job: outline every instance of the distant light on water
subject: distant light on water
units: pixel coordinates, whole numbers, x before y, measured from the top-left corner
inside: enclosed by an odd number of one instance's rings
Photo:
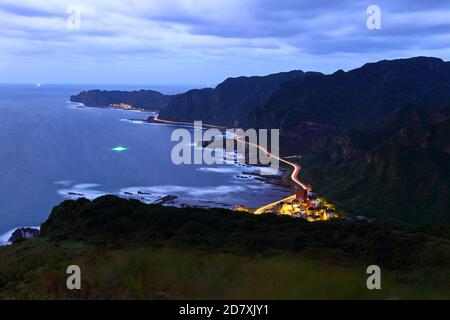
[[[122,152],[128,150],[128,148],[121,146],[117,146],[110,149],[113,151],[118,152]]]

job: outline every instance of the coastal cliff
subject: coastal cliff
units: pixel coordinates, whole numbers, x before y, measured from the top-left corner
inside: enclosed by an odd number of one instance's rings
[[[90,90],[88,91],[84,91],[76,95],[72,95],[69,101],[82,103],[87,106],[94,107],[108,107],[114,105],[126,104],[130,106],[130,108],[142,109],[151,111],[160,110],[166,107],[172,99],[172,96],[163,94],[159,92],[151,90],[127,91],[120,91],[116,90],[112,91],[100,90]]]
[[[404,106],[396,110],[377,127],[369,131],[351,130],[336,136],[323,139],[315,145],[313,151],[305,155],[300,161],[304,169],[303,178],[312,183],[319,192],[326,194],[329,199],[348,212],[364,214],[385,219],[394,219],[411,222],[450,222],[450,176],[448,168],[450,161],[450,104]]]
[[[265,105],[273,92],[279,89],[280,85],[285,82],[305,76],[303,71],[292,71],[290,72],[284,72],[261,77],[257,76],[249,77],[228,78],[214,89],[210,88],[195,90],[191,90],[183,94],[175,95],[169,104],[160,114],[160,118],[178,121],[187,121],[202,120],[207,123],[232,127],[242,127],[247,125],[250,112],[256,108]]]
[[[262,87],[255,86],[251,96],[265,95],[257,104],[246,103],[246,95],[239,95],[239,89],[245,88],[244,82],[253,78],[244,79],[241,85],[238,80],[227,80],[216,88],[188,92],[175,97],[166,109],[161,112],[161,118],[172,120],[202,120],[209,123],[258,128],[275,128],[280,130],[280,155],[302,154],[302,179],[311,184],[323,195],[351,212],[377,217],[407,221],[450,221],[450,176],[446,167],[450,160],[448,138],[448,105],[450,101],[450,63],[437,58],[427,57],[417,57],[408,59],[386,60],[367,64],[348,72],[341,70],[329,75],[310,72],[293,74],[291,79],[280,80],[275,90],[266,90]],[[226,104],[221,96],[222,91],[227,93],[231,102]],[[235,89],[226,92],[222,87]]]
[[[412,222],[450,222],[450,177],[447,164],[450,160],[448,137],[448,106],[450,102],[450,63],[437,58],[427,57],[415,57],[407,59],[387,60],[367,64],[348,72],[341,70],[328,75],[320,73],[296,71],[274,74],[263,77],[243,77],[227,79],[216,87],[190,91],[173,96],[169,104],[160,113],[160,119],[179,121],[201,120],[205,123],[223,125],[228,127],[280,129],[280,156],[302,155],[301,163],[302,167],[301,178],[322,194],[349,212],[382,218]]]

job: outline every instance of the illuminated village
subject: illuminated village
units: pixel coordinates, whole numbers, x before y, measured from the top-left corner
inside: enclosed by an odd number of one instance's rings
[[[317,194],[311,191],[307,191],[304,189],[300,188],[295,191],[295,197],[289,202],[282,202],[275,206],[273,210],[278,213],[306,219],[306,220],[311,221],[326,220],[337,217],[334,206],[328,203],[322,198],[317,197]]]
[[[275,213],[279,215],[287,215],[296,218],[303,218],[310,222],[319,221],[323,221],[339,217],[336,212],[335,207],[322,198],[318,197],[316,193],[312,192],[312,187],[301,182],[297,177],[300,170],[300,166],[293,162],[289,161],[271,153],[261,146],[254,144],[253,146],[261,152],[265,153],[268,157],[272,157],[293,168],[290,178],[296,185],[294,194],[281,200],[270,203],[255,209],[248,208],[243,205],[238,206],[234,211],[252,213],[257,215],[267,213]],[[236,140],[238,144],[243,144],[248,145],[249,143],[237,135],[232,139],[228,139],[225,135],[223,139],[211,140],[202,140],[197,144],[203,148],[225,149],[229,151],[224,153],[224,161],[231,161],[235,164],[243,164],[247,165],[251,164],[250,157],[250,149],[243,148],[244,152],[240,154],[240,158],[238,160],[238,150],[243,150],[238,148],[234,143],[226,143],[230,140]],[[153,121],[159,121],[157,118]],[[233,147],[229,148],[230,144]]]
[[[114,103],[107,106],[110,108],[117,109],[128,110],[132,110],[145,111],[144,109],[133,105],[128,103]]]
[[[234,210],[237,211],[243,211],[258,214],[273,212],[279,215],[287,215],[296,218],[303,218],[310,222],[319,221],[323,221],[339,217],[336,213],[335,208],[332,204],[327,203],[324,199],[317,196],[314,192],[306,190],[302,188],[297,188],[295,194],[280,201],[272,204],[267,205],[261,208],[254,210],[245,207],[241,205]]]
[[[127,110],[132,110],[136,108],[132,105],[127,103],[116,103],[114,104],[110,104],[109,107],[111,108]]]

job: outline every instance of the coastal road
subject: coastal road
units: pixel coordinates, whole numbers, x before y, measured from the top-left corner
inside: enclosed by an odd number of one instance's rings
[[[266,155],[286,164],[287,164],[293,168],[290,178],[295,183],[305,190],[310,191],[311,187],[305,184],[298,179],[298,175],[301,169],[301,168],[298,164],[291,162],[273,154],[265,148],[259,145],[243,140],[242,137],[236,136],[235,135],[234,139],[239,142],[255,147],[266,154]],[[274,202],[270,203],[258,208],[253,212],[256,214],[261,214],[278,204],[282,202],[291,201],[296,198],[295,194],[290,196]],[[179,125],[188,125],[193,126],[193,122],[180,122],[160,119],[155,117],[153,121],[164,124]],[[213,128],[223,129],[226,127],[204,124],[202,126]]]
[[[301,168],[298,164],[291,162],[273,154],[265,148],[253,143],[243,140],[239,137],[235,137],[236,141],[247,144],[253,146],[257,148],[263,152],[268,156],[278,160],[279,161],[289,165],[293,168],[291,175],[291,180],[305,190],[310,191],[310,187],[302,182],[298,179],[298,175],[301,169]],[[282,202],[291,201],[296,198],[295,194],[290,196],[274,202],[265,205],[259,208],[254,211],[255,214],[261,214],[278,204]]]
[[[189,122],[173,121],[160,119],[155,117],[154,119],[153,117],[153,121],[164,124],[175,125],[182,125],[194,127],[194,126],[193,122]],[[225,127],[221,126],[207,124],[203,124],[202,122],[202,126],[204,127],[221,129],[225,129]]]

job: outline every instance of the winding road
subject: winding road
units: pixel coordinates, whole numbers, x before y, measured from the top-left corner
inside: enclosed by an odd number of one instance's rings
[[[307,185],[300,181],[297,177],[301,169],[301,168],[298,164],[291,162],[273,154],[265,148],[259,145],[243,140],[242,137],[236,136],[235,135],[234,139],[239,142],[258,148],[259,150],[263,152],[269,157],[271,157],[292,167],[293,169],[290,177],[293,182],[298,185],[302,188],[308,191],[312,189]],[[254,214],[261,214],[278,204],[282,202],[288,202],[294,200],[296,196],[295,194],[274,202],[270,203],[258,208],[254,212]],[[155,117],[153,121],[164,124],[177,125],[184,125],[193,126],[193,122],[185,122],[165,120]],[[202,124],[203,126],[212,128],[225,129],[225,127],[221,126]]]
[[[299,165],[284,159],[278,156],[274,155],[265,148],[253,143],[240,139],[240,137],[235,137],[236,141],[250,145],[255,147],[264,152],[267,156],[278,160],[293,167],[293,170],[291,174],[291,180],[301,187],[306,190],[310,190],[310,187],[301,182],[297,177],[301,169]],[[291,201],[295,199],[296,195],[295,194],[290,196],[274,202],[265,205],[259,208],[254,211],[255,214],[261,214],[265,212],[265,211],[282,202]]]

